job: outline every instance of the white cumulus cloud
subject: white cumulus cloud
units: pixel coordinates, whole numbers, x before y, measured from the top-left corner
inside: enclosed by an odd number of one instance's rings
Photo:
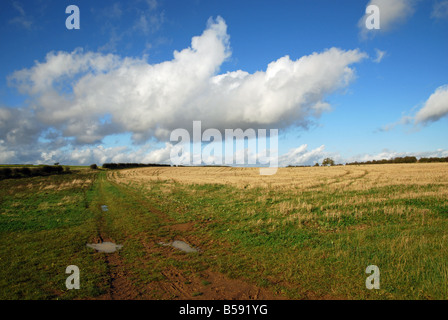
[[[321,112],[330,109],[324,98],[335,90],[347,86],[354,77],[354,70],[349,66],[367,56],[357,50],[346,51],[334,48],[293,60],[286,56],[269,63],[265,71],[259,71],[252,74],[239,70],[222,74],[216,74],[221,65],[230,55],[229,38],[224,20],[219,18],[215,21],[210,21],[208,27],[201,36],[192,37],[191,47],[175,52],[172,60],[152,65],[142,59],[126,58],[76,50],[70,53],[60,52],[48,54],[45,62],[38,62],[34,67],[15,72],[9,79],[11,84],[17,86],[21,92],[32,97],[34,110],[39,120],[62,131],[64,136],[73,137],[80,143],[93,143],[111,132],[132,132],[136,140],[145,140],[151,137],[165,140],[172,129],[188,126],[194,120],[202,120],[204,126],[221,129],[240,127],[244,128],[265,126],[286,127],[290,125],[305,126],[310,117],[318,116]],[[108,115],[110,122],[101,121]]]
[[[298,165],[313,165],[316,163],[322,163],[322,160],[330,155],[328,152],[325,152],[325,146],[323,145],[319,147],[312,150],[308,150],[308,144],[304,144],[298,147],[290,149],[287,153],[284,154],[279,157],[279,166]]]
[[[368,36],[377,32],[382,32],[389,31],[393,29],[410,17],[414,13],[417,0],[370,0],[366,6],[374,5],[379,8],[380,16],[380,30],[374,29],[370,30],[366,28],[365,21],[371,14],[365,13],[358,23],[358,26],[360,30],[360,35],[364,38],[368,37]]]
[[[76,146],[99,144],[105,136],[131,132],[134,142],[145,143],[151,139],[167,141],[172,130],[179,128],[191,129],[193,120],[201,120],[204,128],[215,128],[221,130],[228,128],[276,128],[280,129],[295,126],[307,127],[310,121],[331,108],[325,99],[328,95],[346,87],[355,79],[355,71],[352,66],[368,56],[359,50],[347,50],[332,48],[310,54],[295,60],[286,55],[269,63],[265,69],[252,73],[240,70],[219,74],[220,67],[231,56],[230,39],[224,18],[209,19],[207,27],[201,35],[192,38],[190,47],[174,52],[172,59],[156,64],[149,64],[145,57],[139,58],[121,57],[117,55],[88,52],[78,49],[71,52],[49,52],[43,62],[36,62],[33,67],[15,71],[8,79],[10,85],[15,87],[29,100],[29,106],[19,109],[4,107],[0,109],[0,121],[8,116],[8,125],[0,131],[0,139],[6,140],[10,147],[25,141],[36,140],[48,129],[55,131],[58,139],[67,139]],[[28,125],[24,127],[18,119],[26,119]],[[23,113],[26,117],[18,115],[12,117],[10,113]]]
[[[431,17],[437,19],[441,19],[448,18],[448,1],[445,0],[445,1],[436,2],[433,7],[433,10],[431,14]]]
[[[377,63],[380,63],[382,61],[386,54],[386,51],[378,50],[380,49],[375,49],[376,55],[376,57],[373,61]]]
[[[420,128],[417,128],[421,125],[427,125],[433,122],[439,121],[442,118],[448,115],[448,85],[442,85],[435,90],[430,96],[419,110],[413,115],[405,115],[400,119],[394,123],[388,124],[379,129],[378,131],[389,131],[393,129],[399,125],[408,125],[413,124],[415,130]]]
[[[425,124],[431,122],[437,121],[444,116],[448,115],[448,85],[444,85],[436,89],[436,90],[428,99],[425,103],[423,107],[418,111],[415,117],[415,122],[418,123]]]
[[[435,150],[431,151],[411,152],[401,152],[385,149],[379,153],[373,154],[364,154],[355,156],[348,159],[344,162],[348,163],[357,161],[358,162],[362,162],[376,160],[381,160],[385,159],[388,160],[399,157],[414,156],[418,159],[422,158],[437,157],[448,157],[448,150],[440,149]]]

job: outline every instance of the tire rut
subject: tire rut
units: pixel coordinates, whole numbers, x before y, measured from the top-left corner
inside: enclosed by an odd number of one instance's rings
[[[232,279],[224,274],[212,270],[209,265],[204,265],[203,270],[195,274],[188,273],[175,266],[171,265],[160,272],[164,280],[152,281],[142,289],[144,299],[203,299],[211,300],[218,299],[226,300],[231,299],[263,299],[268,300],[281,299],[282,297],[274,294],[269,290],[265,288],[261,288],[243,279]],[[136,191],[129,187],[108,179],[108,183],[113,185],[135,202],[159,218],[163,223],[168,234],[166,237],[180,239],[195,246],[200,244],[200,240],[193,235],[195,228],[193,222],[187,223],[178,223],[159,210],[155,208]],[[159,245],[151,239],[142,234],[135,239],[143,245],[147,258],[156,255],[165,259],[170,259],[180,261],[184,261],[190,258],[187,254],[183,255],[179,255],[177,249]]]
[[[134,285],[130,281],[123,261],[118,252],[110,253],[103,253],[97,252],[96,254],[101,256],[106,266],[107,280],[108,287],[107,292],[96,298],[96,300],[131,300],[139,297],[140,293]],[[100,197],[96,201],[95,209],[98,213],[97,224],[97,235],[94,240],[94,243],[111,242],[115,243],[114,239],[110,238],[105,231],[105,213],[101,208],[102,203],[106,202],[105,198],[104,182],[101,176],[99,182]]]

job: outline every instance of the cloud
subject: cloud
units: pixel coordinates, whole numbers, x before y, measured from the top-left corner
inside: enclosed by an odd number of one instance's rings
[[[418,158],[427,157],[448,157],[448,150],[440,149],[431,151],[415,152],[399,152],[386,149],[376,154],[361,154],[346,158],[342,157],[339,153],[333,153],[325,151],[325,144],[319,147],[309,151],[307,143],[298,147],[290,149],[287,153],[279,156],[279,166],[282,167],[290,165],[302,166],[311,166],[317,163],[321,164],[324,159],[328,157],[333,159],[338,164],[342,164],[354,162],[361,162],[374,160],[391,159],[398,157],[413,156]]]
[[[386,54],[386,51],[382,51],[378,49],[375,49],[376,53],[376,57],[373,61],[376,63],[380,63]]]
[[[0,163],[4,164],[13,163],[16,156],[16,155],[15,151],[11,150],[6,146],[4,145],[4,141],[2,140],[0,140]]]
[[[33,112],[29,109],[0,107],[0,138],[6,145],[24,145],[34,143],[37,137],[44,129],[43,125],[35,120]]]
[[[160,29],[160,28],[163,24],[165,19],[165,15],[163,11],[161,12],[155,13],[144,11],[139,13],[139,17],[134,25],[134,30],[138,30],[142,32],[146,35],[153,33]]]
[[[358,155],[345,160],[346,163],[354,162],[356,161],[361,162],[375,160],[392,159],[397,157],[414,156],[418,158],[427,157],[448,157],[448,150],[440,149],[432,151],[416,152],[402,152],[392,151],[385,148],[382,152],[375,154],[368,154]]]
[[[151,11],[156,9],[159,5],[158,1],[156,0],[146,0],[146,2],[148,6],[149,10],[151,10]]]
[[[78,163],[84,165],[88,165],[93,163],[102,164],[111,162],[116,163],[149,163],[170,164],[170,151],[172,147],[171,143],[166,143],[165,147],[156,149],[150,150],[152,146],[148,144],[139,148],[136,150],[132,150],[125,146],[122,146],[106,148],[102,145],[91,148],[82,147],[80,148],[75,148],[69,155],[60,151],[52,156],[52,161],[60,160],[62,158],[66,162]]]
[[[418,159],[424,157],[448,157],[448,150],[440,149],[431,151],[415,152],[399,152],[385,149],[378,153],[374,154],[361,154],[346,158],[344,158],[338,153],[332,153],[325,151],[325,147],[324,145],[312,150],[308,150],[308,146],[305,144],[295,148],[294,148],[279,157],[279,166],[298,165],[306,165],[311,166],[317,163],[321,164],[324,159],[328,157],[333,159],[338,164],[342,164],[354,162],[362,162],[374,160],[391,159],[398,157],[413,156],[417,157]]]
[[[425,103],[423,107],[419,110],[415,116],[415,124],[426,124],[440,120],[444,116],[448,115],[448,85],[444,85],[436,89],[436,90],[428,99]]]
[[[109,6],[100,9],[102,9],[100,15],[107,18],[108,19],[119,19],[121,18],[123,14],[123,10],[121,6],[121,3],[117,2],[115,2],[115,3]],[[94,14],[99,14],[96,12],[94,12]]]
[[[387,132],[392,131],[396,127],[402,125],[407,125],[413,123],[414,119],[412,116],[407,115],[403,115],[402,118],[397,121],[396,122],[385,125],[378,129],[373,132]]]
[[[20,14],[9,21],[9,23],[16,24],[21,26],[26,29],[31,29],[33,22],[31,18],[27,15],[21,3],[17,2],[18,1],[13,1],[12,6],[13,4],[14,9]]]
[[[119,163],[149,163],[170,164],[170,152],[173,146],[171,143],[165,143],[164,147],[158,148],[151,144],[146,144],[134,149],[128,146],[123,146],[105,147],[101,145],[91,146],[78,146],[68,145],[66,141],[63,139],[60,141],[13,146],[7,144],[4,140],[0,140],[0,163],[13,163],[52,164],[58,162],[67,165],[89,165],[95,163],[99,165],[112,162]]]
[[[430,96],[420,109],[413,115],[405,115],[400,119],[393,123],[385,125],[377,130],[380,132],[385,132],[393,130],[396,127],[400,125],[407,125],[411,124],[414,126],[414,130],[418,130],[420,125],[427,125],[433,122],[435,122],[448,115],[448,85],[444,85],[437,88],[434,93],[430,95]]]
[[[448,1],[439,1],[441,2],[436,2],[433,7],[433,10],[431,14],[431,17],[437,19],[441,19],[448,18]]]
[[[160,37],[153,39],[149,38],[160,30],[165,22],[165,11],[161,8],[156,0],[135,0],[131,7],[122,8],[124,3],[116,2],[107,7],[100,10],[92,9],[92,12],[98,21],[102,26],[99,31],[109,40],[98,47],[98,51],[105,52],[115,52],[123,47],[128,48],[133,45],[128,42],[124,43],[129,37],[139,37],[141,42],[146,44],[146,50],[150,47],[155,47],[154,43],[148,42],[160,42]],[[133,22],[128,25],[123,25],[123,20],[128,20]]]
[[[220,66],[231,56],[230,41],[225,21],[219,17],[215,20],[210,19],[204,32],[192,38],[191,46],[180,51],[174,51],[172,59],[156,64],[150,64],[143,58],[121,57],[117,55],[88,52],[78,49],[72,52],[49,52],[43,62],[36,62],[33,67],[16,71],[8,79],[8,83],[26,96],[30,106],[19,109],[3,108],[4,117],[13,112],[17,113],[0,133],[0,137],[10,145],[19,144],[29,135],[28,141],[37,141],[44,130],[50,129],[59,133],[58,139],[66,139],[69,143],[79,147],[100,143],[105,136],[131,132],[134,142],[143,144],[152,139],[168,141],[171,131],[177,128],[191,129],[193,120],[201,120],[204,128],[215,128],[222,131],[227,128],[275,128],[306,127],[323,112],[330,110],[330,106],[325,100],[328,95],[346,87],[355,79],[355,71],[351,65],[367,57],[364,52],[332,48],[293,60],[287,55],[269,63],[265,70],[252,73],[240,70],[219,74]],[[15,130],[20,130],[22,118],[34,124],[21,133],[21,137],[14,141],[7,136],[20,136]]]
[[[324,145],[310,151],[308,149],[308,144],[304,144],[296,148],[290,149],[287,153],[280,156],[279,159],[279,166],[298,165],[313,165],[316,163],[321,163],[324,158],[325,158],[331,155],[324,151],[325,147]]]
[[[164,11],[157,12],[156,10],[159,6],[158,0],[144,0],[145,8],[141,10],[138,10],[138,18],[134,25],[133,30],[139,30],[145,35],[156,32],[163,24],[165,19],[165,15]]]
[[[366,13],[358,22],[358,26],[360,30],[360,34],[362,38],[366,38],[375,34],[379,32],[386,32],[392,30],[402,23],[414,13],[414,8],[417,0],[370,0],[366,7],[370,5],[375,5],[379,8],[380,12],[380,29],[373,29],[371,30],[367,29],[365,24],[366,18],[371,15]]]
[[[44,62],[37,62],[34,67],[17,71],[9,77],[9,83],[31,99],[36,118],[63,131],[64,136],[73,137],[81,144],[99,140],[104,134],[102,117],[109,115],[116,132],[132,132],[135,139],[143,141],[151,137],[165,140],[173,129],[190,125],[193,120],[202,120],[204,126],[221,129],[228,128],[286,127],[292,125],[305,127],[311,117],[317,117],[331,107],[325,102],[326,96],[339,89],[347,86],[355,77],[354,69],[349,66],[363,59],[367,55],[357,50],[344,50],[333,48],[293,60],[286,56],[269,63],[265,71],[259,71],[252,74],[241,70],[216,75],[222,63],[231,55],[227,27],[222,17],[214,21],[210,20],[207,28],[202,35],[193,37],[191,47],[175,52],[172,60],[152,65],[143,59],[125,58],[110,54],[106,55],[78,50],[69,53],[65,52],[49,53]],[[87,133],[96,139],[82,138]]]

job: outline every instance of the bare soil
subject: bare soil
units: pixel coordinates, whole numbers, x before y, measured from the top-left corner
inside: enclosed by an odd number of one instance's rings
[[[207,268],[199,273],[187,274],[172,265],[161,272],[165,279],[158,281],[152,281],[147,284],[138,287],[132,283],[131,278],[132,273],[124,262],[119,251],[112,253],[96,253],[102,254],[108,268],[109,284],[108,292],[96,298],[96,300],[135,300],[140,299],[147,300],[152,299],[175,300],[231,300],[254,299],[269,300],[284,299],[286,298],[273,293],[266,288],[262,288],[242,279],[233,279],[223,274]],[[184,241],[196,248],[199,240],[190,234],[195,230],[195,222],[176,224],[172,221],[161,211],[151,207],[143,200],[136,200],[141,203],[150,211],[168,223],[167,228],[176,232],[178,240]],[[178,249],[168,246],[162,246],[155,242],[148,241],[143,237],[138,239],[143,242],[148,257],[155,253],[159,254],[160,258],[188,259],[188,254],[177,255]],[[104,218],[100,218],[97,226],[98,234],[94,242],[98,243],[107,241],[115,243],[114,239],[110,238],[104,231]],[[99,209],[102,215],[108,214]],[[159,239],[164,242],[170,239]]]

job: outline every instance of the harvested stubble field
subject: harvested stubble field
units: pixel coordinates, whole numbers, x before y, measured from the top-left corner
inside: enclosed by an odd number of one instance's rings
[[[1,298],[168,299],[448,299],[447,235],[448,225],[448,164],[431,164],[404,164],[295,168],[281,168],[273,176],[260,176],[258,168],[200,167],[157,167],[95,172],[87,171],[64,177],[46,177],[1,181],[0,248]],[[65,290],[65,266],[76,263],[81,269],[81,290]],[[112,254],[94,253],[85,243],[109,241],[124,245],[122,249]],[[378,266],[381,273],[379,290],[366,290],[366,268],[369,264]],[[200,250],[195,253],[185,253],[163,244],[174,240],[181,240]],[[108,205],[108,212],[101,212],[101,205]]]

